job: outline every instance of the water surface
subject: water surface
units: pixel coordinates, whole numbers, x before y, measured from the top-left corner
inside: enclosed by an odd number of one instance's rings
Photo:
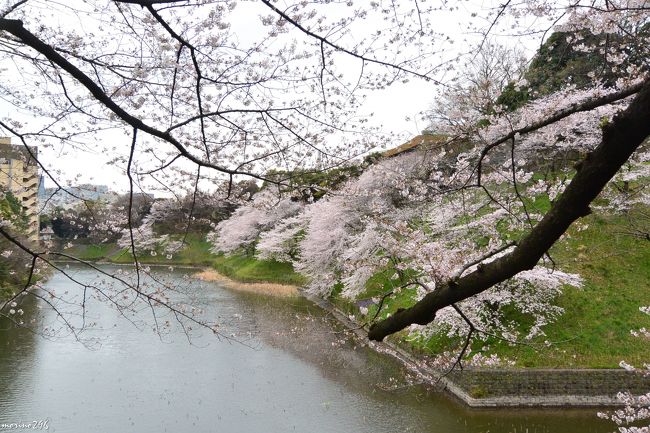
[[[61,335],[48,339],[0,320],[0,424],[49,419],[49,431],[71,433],[132,432],[143,433],[166,432],[280,433],[293,432],[431,432],[596,433],[613,431],[611,424],[595,418],[595,410],[471,410],[443,393],[429,392],[409,379],[407,372],[391,359],[375,353],[347,338],[327,314],[303,300],[287,300],[230,291],[218,285],[186,279],[183,271],[157,272],[158,277],[175,280],[183,290],[205,309],[205,317],[223,322],[222,333],[235,339],[218,339],[205,330],[195,329],[188,334],[174,324],[161,336],[154,332],[151,312],[145,309],[125,317],[105,302],[88,301],[85,321],[98,323],[80,335]],[[34,299],[25,301],[25,321],[35,317],[40,327],[62,325],[55,313]],[[55,275],[45,284],[61,293],[78,296],[81,289],[61,275]],[[89,281],[100,279],[95,271],[75,267],[70,271],[78,280]],[[91,350],[77,339],[90,339]],[[161,316],[156,318],[163,322],[170,318]]]

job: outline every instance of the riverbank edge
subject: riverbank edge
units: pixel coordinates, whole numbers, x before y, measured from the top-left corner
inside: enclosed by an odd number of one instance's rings
[[[298,286],[267,282],[259,282],[253,283],[237,281],[220,273],[215,269],[208,267],[203,267],[201,271],[193,274],[192,277],[197,278],[203,281],[214,282],[220,283],[227,288],[232,290],[259,294],[271,296],[284,297],[293,297],[300,296]]]
[[[56,260],[52,260],[53,263],[86,265],[97,266],[101,265],[106,266],[135,267],[133,263],[123,263],[100,260],[74,260],[57,258]],[[138,262],[140,267],[161,267],[167,268],[171,267],[173,268],[192,269],[201,270],[207,267],[203,265],[197,265],[177,263],[154,263],[142,262]]]
[[[447,392],[464,404],[473,408],[522,408],[549,407],[598,408],[622,406],[616,395],[618,391],[605,395],[595,392],[589,395],[583,392],[558,395],[539,395],[539,390],[530,390],[538,393],[519,393],[515,395],[507,395],[483,397],[473,397],[471,391],[463,387],[460,378],[464,375],[485,371],[489,371],[493,384],[496,385],[503,381],[511,381],[516,373],[543,373],[545,377],[557,382],[562,382],[565,387],[581,386],[590,375],[611,376],[614,383],[618,383],[620,375],[643,382],[650,390],[650,379],[642,374],[621,369],[506,369],[472,369],[458,370],[448,375],[444,375],[440,372],[424,365],[414,354],[388,341],[381,342],[367,341],[367,331],[360,324],[350,319],[339,309],[327,300],[315,297],[301,291],[301,295],[314,304],[326,311],[365,345],[377,352],[393,357],[424,383],[438,390]],[[567,376],[572,377],[585,376],[578,380],[567,380]],[[486,383],[486,388],[491,385]]]
[[[462,403],[472,408],[541,407],[610,407],[621,406],[615,395],[623,386],[616,386],[614,391],[606,395],[595,393],[585,395],[583,388],[581,393],[570,393],[559,395],[540,395],[540,389],[530,388],[528,393],[521,383],[516,393],[495,396],[477,397],[471,394],[481,394],[488,390],[492,391],[506,381],[512,384],[519,372],[529,373],[544,372],[544,379],[554,382],[560,382],[569,387],[576,386],[586,378],[575,380],[578,376],[587,376],[594,374],[612,376],[613,383],[619,383],[616,376],[635,374],[619,369],[510,369],[506,370],[488,369],[472,369],[458,370],[441,377],[441,372],[427,367],[416,355],[388,341],[381,342],[367,341],[367,331],[357,322],[352,320],[336,306],[327,300],[311,296],[303,290],[297,289],[298,294],[330,314],[342,325],[355,335],[360,342],[375,351],[389,356],[395,359],[416,376],[423,383],[437,390],[446,391]],[[478,391],[467,385],[466,378],[470,375],[480,375],[489,371],[490,380],[483,380]],[[201,271],[212,267],[177,264],[141,264],[146,266],[187,268]],[[235,285],[247,284],[228,277],[233,287],[227,287],[234,290]],[[94,261],[93,265],[122,265],[111,262]],[[645,389],[650,389],[650,377],[642,378],[638,376],[647,385]],[[274,295],[262,290],[254,290],[257,294]]]
[[[253,293],[264,295],[280,297],[294,297],[301,296],[299,292],[299,286],[288,284],[284,284],[265,281],[255,282],[247,282],[239,281],[221,273],[213,267],[204,265],[193,265],[178,263],[166,263],[168,264],[139,262],[140,267],[149,267],[187,269],[196,270],[190,277],[209,282],[216,282],[231,290]],[[111,262],[102,260],[94,261],[56,260],[57,263],[99,266],[133,266],[132,264]]]

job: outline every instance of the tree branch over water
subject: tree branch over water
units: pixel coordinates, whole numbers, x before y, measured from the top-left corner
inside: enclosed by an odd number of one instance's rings
[[[626,110],[620,113],[608,124],[603,127],[603,138],[599,146],[585,158],[579,166],[577,173],[564,192],[557,200],[539,223],[521,240],[513,251],[488,263],[479,265],[476,270],[457,280],[451,280],[429,293],[425,297],[410,308],[399,310],[393,315],[374,324],[369,330],[369,339],[378,341],[413,324],[425,325],[433,321],[438,310],[483,292],[525,270],[532,269],[557,240],[564,234],[573,222],[590,213],[590,205],[621,167],[650,134],[650,82],[645,80],[641,90]]]

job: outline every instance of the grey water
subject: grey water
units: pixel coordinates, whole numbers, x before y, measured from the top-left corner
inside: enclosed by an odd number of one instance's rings
[[[390,358],[374,352],[346,336],[328,315],[305,300],[278,298],[229,290],[219,285],[188,278],[189,270],[154,271],[158,278],[175,282],[181,294],[203,308],[203,318],[221,323],[221,339],[199,326],[191,330],[174,325],[173,316],[160,312],[154,318],[150,309],[142,307],[126,314],[105,301],[88,299],[84,315],[71,316],[73,321],[93,324],[77,335],[65,332],[65,325],[44,300],[26,298],[23,302],[25,328],[0,317],[0,431],[33,431],[24,425],[34,421],[47,421],[47,431],[67,433],[183,432],[264,433],[309,432],[393,432],[596,433],[613,431],[612,425],[596,417],[596,409],[568,410],[470,410],[443,392],[428,391]],[[82,288],[58,273],[44,283],[64,300],[68,296],[78,300]],[[68,271],[77,280],[93,285],[109,284],[95,270],[73,267]],[[155,325],[169,321],[172,325],[155,330]],[[44,331],[50,337],[32,333],[34,328]],[[23,423],[23,429],[7,426]]]

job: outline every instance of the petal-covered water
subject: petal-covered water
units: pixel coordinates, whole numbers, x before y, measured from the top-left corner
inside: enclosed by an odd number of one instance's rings
[[[184,278],[183,271],[158,273],[162,277],[174,279],[205,311],[203,317],[223,323],[222,332],[234,339],[218,339],[208,330],[196,329],[187,334],[178,326],[171,326],[161,335],[153,331],[151,312],[144,309],[126,317],[104,302],[88,302],[85,321],[97,324],[79,336],[61,334],[49,340],[4,321],[0,323],[0,425],[47,420],[49,431],[72,433],[129,432],[145,433],[172,432],[276,433],[297,432],[536,432],[611,432],[611,425],[595,417],[595,410],[470,410],[443,393],[428,392],[416,383],[391,359],[375,353],[347,337],[328,315],[302,299],[280,299],[230,291],[217,285]],[[25,303],[25,319],[38,316],[39,326],[61,325],[54,312],[33,301]],[[79,291],[63,275],[54,275],[46,284],[61,293]],[[90,281],[99,278],[95,271],[80,268],[71,270],[79,280]]]

